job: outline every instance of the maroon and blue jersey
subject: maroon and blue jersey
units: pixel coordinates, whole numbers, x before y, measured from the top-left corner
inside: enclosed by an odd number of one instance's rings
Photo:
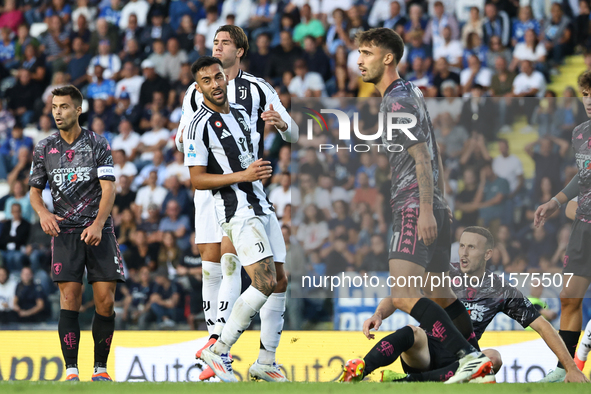
[[[452,288],[457,297],[465,306],[471,318],[476,339],[479,340],[489,324],[498,313],[504,313],[525,328],[541,315],[529,300],[517,289],[511,286],[505,281],[503,287],[503,281],[499,276],[486,269],[483,278],[479,278],[479,287],[466,286],[466,281],[457,264],[451,264],[450,275],[452,279]]]
[[[416,125],[406,128],[417,140],[412,139],[400,129],[393,129],[392,134],[392,139],[388,139],[386,126],[382,135],[382,144],[393,147],[388,150],[389,160],[392,170],[391,203],[393,211],[401,211],[408,208],[419,208],[420,204],[419,188],[416,173],[415,162],[407,149],[418,143],[426,143],[431,156],[431,162],[434,186],[433,209],[447,209],[447,205],[437,184],[440,173],[438,162],[438,150],[432,125],[422,91],[412,83],[398,78],[387,89],[383,97],[380,110],[383,114],[394,113],[405,113],[414,115],[416,119]],[[407,117],[394,118],[394,123],[401,124],[409,124],[412,120]],[[394,153],[396,145],[404,147],[402,151]]]
[[[102,195],[100,180],[115,181],[111,148],[105,138],[93,132],[83,128],[78,138],[70,145],[61,137],[60,132],[55,133],[41,141],[35,147],[29,182],[30,186],[44,190],[48,182],[54,205],[54,213],[65,220],[58,222],[61,231],[67,233],[80,233],[94,222],[97,216]],[[105,223],[103,231],[112,231],[113,227],[112,220],[110,216]]]
[[[591,121],[587,121],[573,129],[572,140],[572,146],[575,156],[578,169],[579,181],[578,210],[576,214],[578,219],[585,222],[591,222]]]

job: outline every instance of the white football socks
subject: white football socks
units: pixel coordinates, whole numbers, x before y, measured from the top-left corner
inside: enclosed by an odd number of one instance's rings
[[[237,341],[240,336],[249,326],[252,320],[261,309],[267,300],[269,298],[251,285],[236,301],[232,309],[231,313],[219,339],[212,347],[213,352],[217,354],[223,354],[228,353],[232,345]]]
[[[270,295],[267,301],[261,309],[260,312],[261,326],[260,335],[262,347],[261,347],[258,360],[260,364],[274,364],[276,351],[279,344],[284,324],[284,315],[286,307],[286,292],[281,293],[274,293]]]
[[[214,331],[215,324],[217,316],[218,295],[220,291],[222,280],[222,270],[221,265],[222,264],[208,261],[203,261],[202,264],[203,275],[202,284],[203,310],[208,331],[211,335]]]
[[[582,361],[587,361],[588,354],[591,350],[591,319],[587,324],[580,344],[577,350],[577,354],[578,358]]]
[[[241,265],[238,258],[235,254],[226,253],[221,258],[221,262],[220,262],[223,278],[222,276],[221,285],[219,289],[216,322],[213,334],[220,335],[224,326],[228,320],[234,304],[240,295],[241,289]]]

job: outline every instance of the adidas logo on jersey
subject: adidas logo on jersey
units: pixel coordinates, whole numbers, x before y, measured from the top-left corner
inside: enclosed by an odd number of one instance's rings
[[[228,130],[224,129],[223,131],[220,139],[223,139],[231,136],[231,134]]]

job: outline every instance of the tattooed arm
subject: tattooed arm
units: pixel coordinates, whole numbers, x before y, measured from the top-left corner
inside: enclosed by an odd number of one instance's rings
[[[429,245],[435,241],[437,237],[437,224],[433,212],[434,184],[431,161],[431,157],[426,143],[419,143],[408,148],[408,152],[414,158],[416,169],[416,175],[418,183],[420,198],[420,208],[419,217],[417,225],[420,240],[422,239],[425,244]]]

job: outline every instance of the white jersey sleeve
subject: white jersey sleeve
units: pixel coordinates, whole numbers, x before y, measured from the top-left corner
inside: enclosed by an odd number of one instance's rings
[[[193,120],[189,125],[190,126],[184,128],[183,137],[183,144],[185,148],[184,155],[184,165],[189,167],[196,166],[207,166],[208,162],[208,150],[203,141],[204,133],[208,133],[209,123],[208,124],[209,116],[199,117]]]
[[[182,112],[181,117],[175,138],[175,143],[177,148],[180,152],[184,152],[183,147],[183,143],[180,142],[180,138],[183,134],[183,130],[189,126],[197,110],[200,106],[202,101],[202,94],[196,90],[196,82],[193,82],[188,88],[185,93],[182,106]]]
[[[266,104],[263,110],[266,111],[270,110],[270,105],[273,105],[273,109],[278,112],[282,119],[288,126],[287,130],[284,131],[278,130],[284,140],[290,143],[294,143],[298,141],[299,135],[299,129],[297,125],[293,120],[281,102],[277,93],[274,88],[265,81],[259,78],[256,79],[260,81],[259,85],[266,97]]]

